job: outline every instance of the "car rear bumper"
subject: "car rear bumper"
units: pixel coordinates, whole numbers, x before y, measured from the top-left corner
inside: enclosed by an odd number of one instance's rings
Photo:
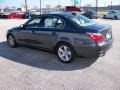
[[[77,45],[79,44],[75,45],[74,44],[74,49],[77,55],[77,56],[90,57],[100,57],[105,55],[107,51],[111,48],[113,40],[108,40],[110,41],[102,43],[90,45]]]
[[[104,56],[107,51],[111,48],[113,41],[114,40],[109,40],[111,41],[106,42],[108,43],[98,44],[98,56]]]

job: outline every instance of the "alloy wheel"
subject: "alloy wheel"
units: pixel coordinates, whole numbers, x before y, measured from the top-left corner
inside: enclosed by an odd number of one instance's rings
[[[72,53],[71,49],[67,46],[63,45],[58,48],[58,52],[57,52],[59,57],[61,60],[61,61],[65,62],[69,62],[71,59],[72,57]]]
[[[16,45],[14,37],[11,35],[9,35],[8,38],[8,42],[10,46],[11,47],[15,47]]]

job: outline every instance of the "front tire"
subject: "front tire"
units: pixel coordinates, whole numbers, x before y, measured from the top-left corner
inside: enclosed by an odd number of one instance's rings
[[[107,19],[106,14],[105,16],[104,14],[103,19]]]
[[[14,35],[8,35],[7,37],[7,41],[10,47],[14,48],[18,45],[17,44],[14,37],[12,36]]]
[[[119,18],[116,16],[114,16],[114,19],[117,20]]]
[[[56,52],[57,56],[60,61],[64,63],[71,63],[74,59],[75,54],[73,48],[68,44],[61,44],[57,47]]]

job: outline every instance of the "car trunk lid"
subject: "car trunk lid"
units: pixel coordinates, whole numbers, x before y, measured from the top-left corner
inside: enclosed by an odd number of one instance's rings
[[[103,35],[104,37],[104,41],[110,41],[108,40],[112,39],[112,35],[111,26],[110,25],[98,24],[99,23],[92,25],[84,27],[83,31],[84,29],[86,33],[98,33]]]

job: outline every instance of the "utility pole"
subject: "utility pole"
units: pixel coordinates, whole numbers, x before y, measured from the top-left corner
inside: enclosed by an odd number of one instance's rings
[[[96,13],[98,10],[98,0],[96,0]]]
[[[80,8],[81,6],[81,0],[80,1]]]
[[[111,2],[111,11],[112,9],[112,0]]]
[[[1,13],[2,5],[3,0],[0,0],[0,11]]]
[[[41,10],[42,12],[41,0],[40,1],[40,16],[42,13]]]
[[[28,11],[27,2],[27,0],[25,0],[25,5],[26,13]]]
[[[119,11],[120,9],[120,4],[119,6]]]

